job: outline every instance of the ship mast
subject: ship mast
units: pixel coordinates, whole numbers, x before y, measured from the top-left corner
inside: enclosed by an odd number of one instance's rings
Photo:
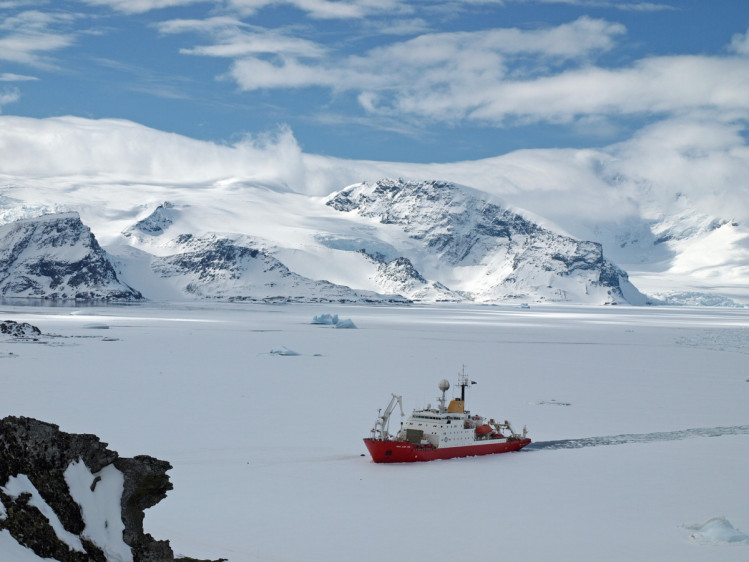
[[[465,367],[464,364],[460,373],[459,372],[458,384],[461,389],[461,401],[465,403],[465,388],[471,384],[476,384],[473,382],[469,382],[469,381],[465,373]]]

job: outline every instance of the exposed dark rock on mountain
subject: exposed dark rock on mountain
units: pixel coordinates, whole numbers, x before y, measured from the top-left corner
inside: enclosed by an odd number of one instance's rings
[[[122,232],[127,245],[113,246],[119,257],[113,263],[75,212],[49,215],[0,226],[0,296],[119,301],[141,300],[142,294],[125,283],[148,290],[156,299],[192,298],[258,302],[392,303],[461,301],[492,302],[515,300],[644,304],[647,300],[629,281],[626,273],[604,257],[601,244],[573,238],[544,227],[478,191],[449,183],[382,180],[374,184],[356,184],[328,197],[326,205],[348,215],[344,220],[330,219],[330,213],[301,230],[302,241],[277,243],[259,237],[262,233],[201,234],[189,231],[175,237],[182,227],[192,229],[202,221],[199,208],[162,203],[149,215]],[[308,273],[313,279],[290,269],[284,261]],[[339,284],[326,280],[328,273]]]
[[[32,550],[40,557],[67,562],[101,561],[131,559],[135,562],[170,562],[176,560],[167,540],[156,540],[143,530],[143,511],[163,499],[172,486],[166,473],[171,467],[169,463],[147,456],[121,458],[96,436],[88,434],[70,434],[60,431],[58,426],[26,417],[6,417],[0,421],[0,530],[6,529],[18,543]],[[85,478],[84,488],[91,491],[91,498],[97,486],[109,489],[112,480],[122,479],[122,494],[115,501],[113,519],[102,521],[91,518],[109,513],[104,505],[87,512],[89,498],[82,499],[74,481]],[[121,536],[115,530],[122,528]]]
[[[39,328],[28,323],[21,323],[11,320],[0,322],[0,334],[16,338],[35,338],[41,335],[41,331]]]
[[[155,208],[151,214],[123,231],[122,234],[127,237],[135,236],[144,237],[152,237],[159,236],[165,232],[173,222],[172,214],[176,212],[173,205],[170,202],[166,201]]]
[[[416,182],[400,180],[382,180],[371,185],[366,183],[354,185],[330,196],[325,204],[342,212],[354,212],[361,216],[377,219],[381,223],[398,227],[431,258],[418,263],[412,258],[413,265],[426,277],[437,279],[451,288],[480,301],[533,298],[540,300],[563,301],[567,300],[642,303],[646,300],[629,282],[626,273],[604,258],[602,248],[598,243],[578,240],[549,230],[488,199],[486,194],[445,182]],[[426,261],[432,261],[430,271],[425,271]]]
[[[26,219],[0,226],[0,295],[7,297],[29,297],[49,299],[62,299],[128,301],[138,300],[142,298],[139,292],[119,281],[114,267],[90,230],[81,221],[76,212],[45,215],[34,219]]]
[[[185,293],[201,297],[245,301],[269,302],[282,300],[288,302],[409,302],[399,295],[382,295],[369,291],[358,291],[323,280],[318,281],[307,278],[290,271],[282,262],[264,251],[236,241],[213,234],[197,237],[187,234],[177,238],[173,244],[181,250],[169,256],[153,259],[152,268],[160,277],[175,279]]]
[[[369,255],[363,249],[362,252],[379,265],[374,280],[382,290],[388,293],[399,294],[415,301],[448,302],[458,302],[463,300],[461,296],[439,282],[430,282],[421,275],[412,264],[411,260],[405,257],[399,257],[389,261],[381,254]]]

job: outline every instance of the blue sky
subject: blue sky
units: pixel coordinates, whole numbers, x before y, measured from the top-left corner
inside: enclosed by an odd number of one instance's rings
[[[745,137],[749,110],[749,4],[745,0],[621,1],[595,0],[203,0],[0,0],[0,111],[4,115],[44,118],[69,115],[93,119],[118,118],[194,138],[232,144],[246,137],[289,128],[304,152],[345,158],[413,162],[446,162],[490,157],[525,148],[601,147],[623,142],[659,122],[698,116],[704,121],[721,123]]]

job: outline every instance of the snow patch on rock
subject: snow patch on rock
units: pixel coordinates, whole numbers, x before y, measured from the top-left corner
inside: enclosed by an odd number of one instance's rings
[[[63,474],[73,499],[80,507],[85,526],[81,536],[90,540],[103,551],[108,560],[115,560],[119,562],[133,562],[132,549],[123,541],[124,524],[122,520],[120,503],[124,488],[124,475],[113,465],[107,465],[94,475],[82,461],[72,462]]]
[[[77,552],[86,553],[79,537],[66,530],[62,524],[58,516],[42,497],[39,492],[27,476],[23,474],[15,476],[10,476],[7,482],[0,490],[12,498],[16,499],[25,494],[29,496],[27,504],[37,508],[47,520],[54,531],[56,536],[71,549]]]

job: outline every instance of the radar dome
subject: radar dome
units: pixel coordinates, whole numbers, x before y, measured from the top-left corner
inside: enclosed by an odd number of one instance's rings
[[[447,379],[443,379],[439,381],[439,389],[444,392],[448,390],[450,388],[450,384],[448,380]]]

